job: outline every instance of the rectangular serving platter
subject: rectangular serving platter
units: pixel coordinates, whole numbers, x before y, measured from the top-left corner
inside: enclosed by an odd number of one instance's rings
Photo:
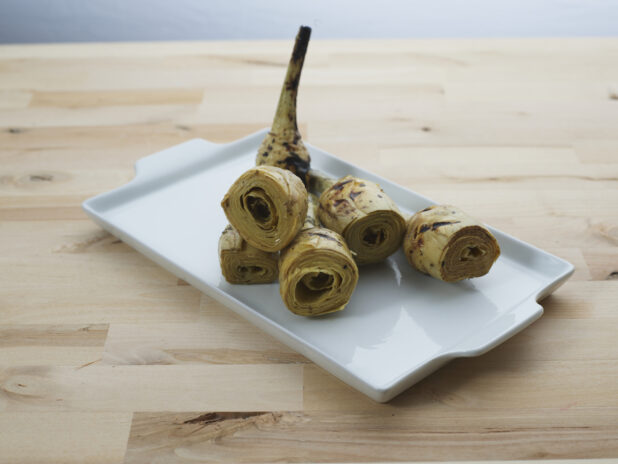
[[[256,152],[268,129],[227,144],[217,144],[200,139],[195,139],[140,159],[136,164],[136,177],[124,186],[89,199],[83,203],[84,211],[99,225],[166,269],[225,305],[263,330],[379,403],[388,401],[453,358],[479,355],[495,347],[539,318],[544,311],[537,302],[570,278],[575,268],[568,262],[488,226],[499,242],[502,254],[487,276],[457,283],[444,283],[413,270],[400,251],[382,263],[361,267],[358,285],[345,310],[317,318],[306,318],[292,314],[282,303],[277,284],[243,286],[228,284],[221,275],[217,251],[218,239],[227,222],[220,205],[223,195],[240,174],[254,165]],[[379,183],[404,212],[412,213],[435,203],[429,199],[307,144],[312,158],[312,166],[334,177],[350,174]]]

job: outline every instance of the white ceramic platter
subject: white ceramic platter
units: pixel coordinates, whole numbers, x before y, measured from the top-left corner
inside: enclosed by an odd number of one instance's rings
[[[136,165],[136,177],[127,185],[87,200],[83,206],[88,215],[104,228],[165,268],[225,305],[347,383],[379,402],[389,400],[455,357],[480,355],[501,343],[540,317],[544,311],[537,301],[552,292],[572,274],[573,266],[565,261],[494,229],[503,254],[485,277],[453,284],[445,283],[421,274],[409,266],[401,251],[383,263],[362,267],[357,287],[345,311],[313,319],[296,316],[286,309],[280,298],[278,284],[242,286],[228,284],[221,275],[217,251],[218,239],[227,222],[220,205],[223,195],[240,174],[254,165],[255,155],[267,128],[243,139],[223,145],[195,139],[139,160]],[[404,212],[413,212],[433,204],[430,200],[309,145],[313,166],[335,177],[350,174],[379,183]]]

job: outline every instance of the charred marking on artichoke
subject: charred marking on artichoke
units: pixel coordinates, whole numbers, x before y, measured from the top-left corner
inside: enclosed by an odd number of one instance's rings
[[[311,232],[307,234],[311,236],[318,236],[338,243],[340,242],[336,239],[326,234],[318,232]]]
[[[296,42],[293,51],[292,55],[291,60],[295,62],[304,59],[307,49],[311,33],[311,28],[307,26],[301,26],[299,30]]]
[[[344,197],[344,199],[337,199],[333,201],[333,206],[336,208],[340,206],[341,204],[346,203],[347,203],[347,201]]]
[[[422,212],[426,212],[434,208],[434,206],[429,206],[431,207],[428,207],[420,211],[422,214]],[[451,213],[455,213],[454,211]]]
[[[442,226],[460,223],[462,221],[443,221],[439,222],[436,222],[432,224],[431,229],[434,230]]]
[[[308,161],[302,159],[298,154],[294,152],[290,152],[290,155],[283,160],[288,170],[292,171],[299,177],[300,177],[304,184],[306,184],[307,176],[310,166]]]
[[[423,246],[424,242],[423,237],[421,236],[417,239],[416,243],[418,247],[419,247]],[[420,253],[422,256],[422,251]]]
[[[424,224],[420,227],[419,232],[422,233],[423,233],[427,231],[431,228],[431,226],[427,224]]]
[[[383,196],[379,194],[377,194],[378,199],[379,198],[383,198]]]
[[[290,91],[292,91],[297,90],[299,83],[300,78],[300,74],[298,74],[286,85],[286,89]]]
[[[343,189],[343,186],[353,181],[351,180],[353,179],[349,179],[344,181],[335,183],[331,188],[332,190],[339,191]]]
[[[263,158],[264,157],[267,157],[268,156],[268,152],[266,152],[262,153]]]
[[[357,191],[356,192],[352,192],[349,194],[349,198],[353,200],[363,192]]]
[[[442,261],[441,263],[441,267],[445,267],[445,261]]]

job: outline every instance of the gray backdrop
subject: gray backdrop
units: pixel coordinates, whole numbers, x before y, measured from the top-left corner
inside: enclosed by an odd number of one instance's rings
[[[158,40],[288,38],[293,37],[300,23],[314,27],[314,38],[413,37],[486,37],[601,36],[618,35],[618,0],[599,0],[584,1],[564,0],[411,0],[386,0],[378,2],[319,0],[301,2],[278,0],[257,1],[189,0],[167,1],[157,0],[0,0],[0,43]]]

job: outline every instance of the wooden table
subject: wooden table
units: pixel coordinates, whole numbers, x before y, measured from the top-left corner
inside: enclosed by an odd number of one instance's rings
[[[440,202],[454,203],[497,228],[571,261],[577,268],[571,280],[543,303],[546,313],[538,322],[483,357],[455,360],[386,405],[374,403],[97,227],[79,208],[82,200],[130,181],[136,159],[197,136],[226,143],[270,124],[291,48],[291,41],[3,46],[0,55],[0,463],[41,462],[111,463],[200,462],[488,460],[618,457],[618,39],[502,40],[313,41],[309,49],[299,97],[299,120],[307,141]]]

